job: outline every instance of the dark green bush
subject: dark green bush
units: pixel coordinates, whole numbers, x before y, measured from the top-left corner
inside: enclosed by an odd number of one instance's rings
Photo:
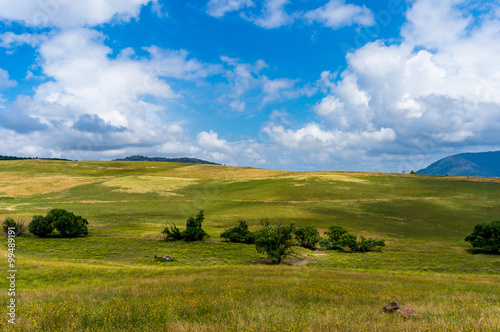
[[[255,242],[255,236],[249,229],[247,224],[245,220],[240,220],[238,225],[229,229],[228,229],[221,234],[220,237],[225,239],[231,242],[240,243],[244,243],[251,244]]]
[[[50,221],[43,216],[41,215],[35,215],[30,223],[28,227],[30,233],[34,234],[35,236],[44,237],[45,237],[53,231],[54,227]]]
[[[30,232],[35,235],[41,237],[45,237],[52,233],[55,228],[61,237],[76,237],[82,235],[88,235],[88,221],[80,216],[75,216],[74,214],[63,209],[52,209],[46,216],[36,215],[34,216],[28,227]]]
[[[63,237],[76,237],[82,235],[88,235],[88,221],[80,216],[76,216],[71,212],[69,212],[63,209],[52,209],[45,217],[53,226],[59,233]]]
[[[203,212],[201,210],[195,218],[189,217],[186,222],[186,229],[182,232],[174,225],[168,226],[161,232],[166,235],[166,240],[177,240],[194,241],[198,241],[202,240],[206,237],[208,237],[207,233],[202,229],[202,224],[205,218]]]
[[[357,251],[358,247],[357,238],[358,237],[348,232],[343,234],[342,234],[340,238],[339,237],[338,246],[341,247],[348,247],[352,250],[350,251]]]
[[[298,228],[294,231],[294,232],[296,240],[298,241],[299,245],[305,248],[314,249],[317,243],[319,242],[320,238],[319,231],[318,233],[317,229],[312,226],[303,226]]]
[[[360,236],[358,241],[357,236],[350,233],[344,233],[339,240],[339,247],[349,247],[351,251],[356,252],[364,252],[371,251],[378,247],[379,249],[385,245],[385,240],[377,240]]]
[[[484,223],[478,224],[474,226],[473,233],[465,238],[465,241],[470,242],[474,248],[480,248],[494,253],[498,253],[500,249],[500,221],[493,221],[489,223]]]
[[[335,225],[331,225],[325,233],[327,237],[327,241],[322,241],[323,246],[327,248],[328,249],[340,249],[339,242],[342,235],[348,233],[347,229],[343,227]]]

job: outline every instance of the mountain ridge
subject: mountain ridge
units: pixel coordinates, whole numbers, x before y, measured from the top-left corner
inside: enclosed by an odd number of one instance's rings
[[[467,176],[494,177],[500,177],[500,151],[488,151],[490,152],[468,153],[464,153],[448,156],[433,163],[427,167],[416,172],[417,174],[436,175]]]

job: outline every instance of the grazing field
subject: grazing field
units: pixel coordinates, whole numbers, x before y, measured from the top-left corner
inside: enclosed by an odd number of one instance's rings
[[[347,172],[289,172],[220,166],[149,162],[73,162],[38,160],[0,161],[0,221],[9,216],[28,224],[34,214],[44,214],[54,208],[63,208],[89,220],[89,236],[71,239],[23,237],[16,239],[17,278],[16,283],[16,325],[9,324],[5,314],[0,321],[0,329],[18,331],[489,331],[500,331],[500,256],[474,251],[464,239],[477,223],[500,219],[500,179]],[[381,252],[355,253],[335,251],[316,251],[299,248],[286,265],[257,264],[266,258],[251,245],[222,242],[218,235],[244,218],[254,231],[262,218],[315,226],[322,233],[332,224],[343,226],[354,234],[386,239],[386,245]],[[195,215],[200,209],[205,211],[204,229],[211,237],[205,242],[165,242],[160,233],[167,224],[174,223],[182,230],[188,217]],[[411,305],[418,315],[407,318],[382,312],[382,306],[393,301]],[[0,280],[0,304],[7,313],[9,283],[3,276]],[[7,240],[3,238],[1,246],[3,271],[7,270]],[[154,255],[170,254],[175,260],[161,263],[153,260]]]

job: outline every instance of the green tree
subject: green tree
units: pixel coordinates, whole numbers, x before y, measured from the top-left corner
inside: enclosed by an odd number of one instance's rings
[[[206,232],[202,229],[202,224],[205,219],[203,213],[205,211],[200,211],[195,218],[191,217],[187,219],[186,226],[186,230],[181,234],[183,239],[186,241],[199,241],[204,239],[204,237],[208,236]]]
[[[342,235],[348,233],[348,231],[346,228],[336,225],[331,225],[325,233],[328,239],[326,243],[327,249],[339,249],[339,242]]]
[[[319,231],[318,233],[317,229],[312,226],[303,226],[298,228],[294,231],[295,237],[299,243],[299,245],[305,248],[314,249],[317,243],[319,242],[320,238]]]
[[[76,216],[71,212],[69,212],[63,209],[52,209],[45,217],[48,223],[52,224],[62,237],[76,237],[82,235],[88,235],[88,221],[80,216]]]
[[[482,223],[475,225],[472,234],[466,237],[464,241],[470,242],[474,248],[481,248],[485,250],[490,251],[494,253],[498,253],[500,249],[500,221],[493,221],[489,223]]]
[[[240,243],[244,243],[251,244],[255,242],[255,236],[249,229],[247,224],[245,220],[240,220],[238,225],[224,231],[220,236],[220,237],[225,239],[231,242]]]
[[[41,215],[35,215],[32,219],[32,220],[28,226],[29,232],[37,236],[41,237],[45,237],[53,231],[54,227],[52,224],[50,220]]]
[[[262,228],[255,233],[255,242],[256,248],[259,253],[265,253],[269,259],[278,264],[288,255],[292,252],[293,242],[293,236],[295,228],[294,222],[287,226],[280,223],[275,227],[271,226],[267,220],[261,221]]]
[[[207,233],[202,229],[202,224],[205,218],[203,212],[205,211],[200,211],[196,217],[189,217],[186,222],[186,229],[182,232],[174,225],[168,226],[161,232],[166,235],[166,240],[180,240],[182,239],[186,241],[198,241],[202,240],[206,237],[208,237]]]
[[[358,247],[357,236],[347,232],[343,234],[339,238],[338,242],[338,246],[341,247],[348,247],[353,251],[357,251]]]

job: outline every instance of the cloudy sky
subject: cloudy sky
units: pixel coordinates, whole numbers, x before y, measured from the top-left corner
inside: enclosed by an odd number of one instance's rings
[[[84,160],[108,160],[135,154],[170,157],[190,156],[230,165],[293,170],[353,170],[395,172],[417,170],[440,158],[456,153],[500,150],[500,5],[497,1],[415,0],[356,1],[352,0],[41,0],[0,0],[0,155],[55,157]]]

